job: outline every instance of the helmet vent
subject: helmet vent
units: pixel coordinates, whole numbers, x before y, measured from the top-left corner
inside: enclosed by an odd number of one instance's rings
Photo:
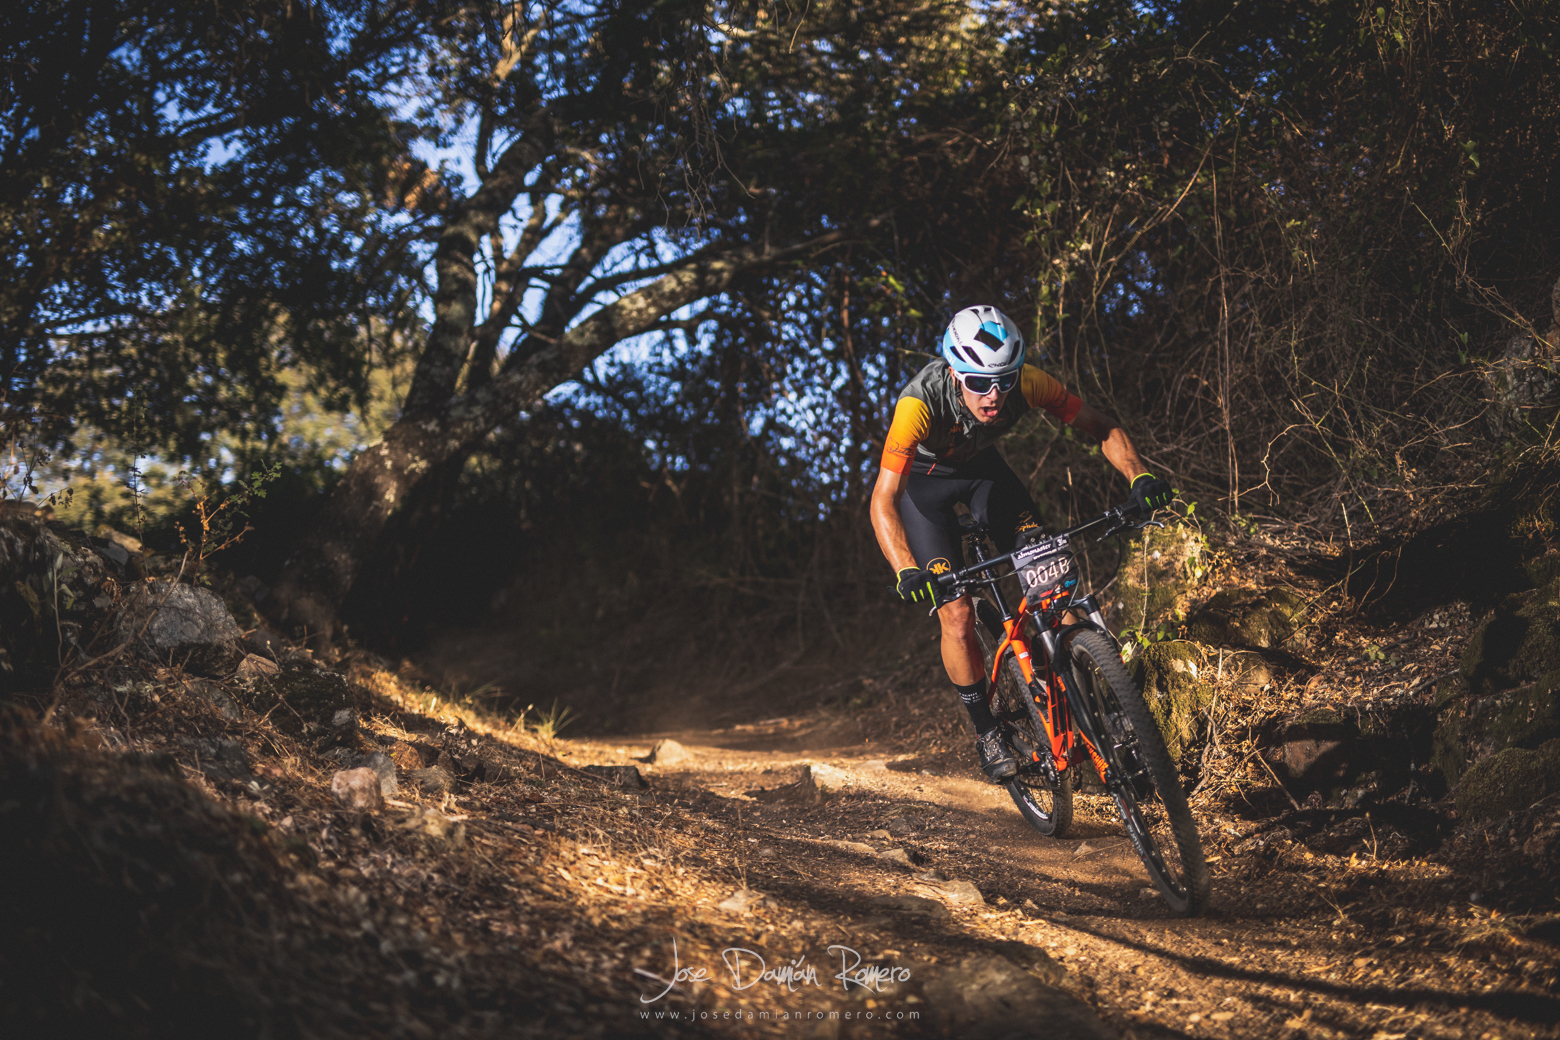
[[[982,327],[975,332],[973,337],[976,341],[994,349],[1001,349],[1004,345],[1004,341],[999,339],[983,327]]]

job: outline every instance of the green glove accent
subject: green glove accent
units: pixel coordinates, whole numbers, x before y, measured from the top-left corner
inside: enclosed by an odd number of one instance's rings
[[[929,571],[916,567],[908,567],[898,570],[897,575],[896,591],[906,602],[917,603],[936,603],[935,577]]]
[[[1168,482],[1145,472],[1135,477],[1130,487],[1135,503],[1143,516],[1147,517],[1158,509],[1168,505],[1174,499],[1174,491]]]

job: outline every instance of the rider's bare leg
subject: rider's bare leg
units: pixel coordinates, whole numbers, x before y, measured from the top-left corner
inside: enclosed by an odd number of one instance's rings
[[[987,699],[989,691],[987,678],[984,674],[984,659],[974,629],[976,618],[971,599],[966,596],[942,606],[938,612],[941,629],[941,649],[945,668],[969,714],[977,735],[976,743],[982,769],[988,777],[999,782],[1014,774],[1017,764],[1012,752],[1001,738],[998,721],[992,712]]]
[[[975,615],[971,598],[964,596],[940,606],[937,614],[941,627],[941,647],[942,659],[949,678],[956,686],[968,686],[976,683],[983,677],[983,655],[974,631]]]

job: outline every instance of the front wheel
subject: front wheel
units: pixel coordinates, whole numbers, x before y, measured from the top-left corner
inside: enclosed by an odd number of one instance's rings
[[[1054,785],[1046,777],[1056,775],[1042,766],[1042,756],[1050,757],[1051,748],[1040,719],[1044,706],[1036,704],[1020,665],[1011,652],[1004,655],[1004,663],[991,698],[993,712],[1002,726],[1003,734],[1019,763],[1018,773],[1006,782],[1007,790],[1024,819],[1042,836],[1065,837],[1073,818],[1073,788],[1065,775]],[[1001,616],[994,604],[982,596],[976,596],[977,635],[982,645],[988,680],[996,651],[1005,637]]]
[[[1078,705],[1087,707],[1107,747],[1099,750],[1123,775],[1112,794],[1129,836],[1157,889],[1176,913],[1188,917],[1197,915],[1208,903],[1211,883],[1200,840],[1179,776],[1156,723],[1136,683],[1131,679],[1115,649],[1098,632],[1080,631],[1069,640],[1068,657],[1077,686]]]

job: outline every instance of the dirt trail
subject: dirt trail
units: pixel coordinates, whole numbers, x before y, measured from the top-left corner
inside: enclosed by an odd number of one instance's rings
[[[958,881],[973,882],[985,905],[961,905],[941,926],[910,927],[883,917],[846,928],[862,951],[886,963],[945,964],[967,949],[1023,949],[996,945],[1015,941],[1044,952],[1065,970],[1059,985],[1093,1009],[1113,1033],[1138,1037],[1479,1037],[1560,1036],[1560,1002],[1553,995],[1557,948],[1522,936],[1445,888],[1458,882],[1446,868],[1408,854],[1363,860],[1361,850],[1382,848],[1375,832],[1333,853],[1194,804],[1215,876],[1212,906],[1202,919],[1172,917],[1133,854],[1107,798],[1078,794],[1076,828],[1066,840],[1040,838],[1025,825],[1003,789],[982,781],[961,738],[926,753],[874,736],[863,716],[844,718],[820,712],[719,729],[646,734],[631,739],[559,741],[558,751],[567,763],[637,765],[649,778],[655,798],[702,811],[725,828],[748,886],[777,899],[796,927],[806,919],[841,915],[841,898],[917,896],[949,901]],[[652,743],[675,739],[690,755],[676,764],[647,764]],[[785,944],[786,930],[754,921],[750,945]],[[794,786],[809,764],[827,793],[816,802]],[[902,848],[915,865],[891,862],[879,854]],[[909,1007],[891,993],[877,1001],[888,1011]],[[1313,828],[1337,846],[1338,828]]]

